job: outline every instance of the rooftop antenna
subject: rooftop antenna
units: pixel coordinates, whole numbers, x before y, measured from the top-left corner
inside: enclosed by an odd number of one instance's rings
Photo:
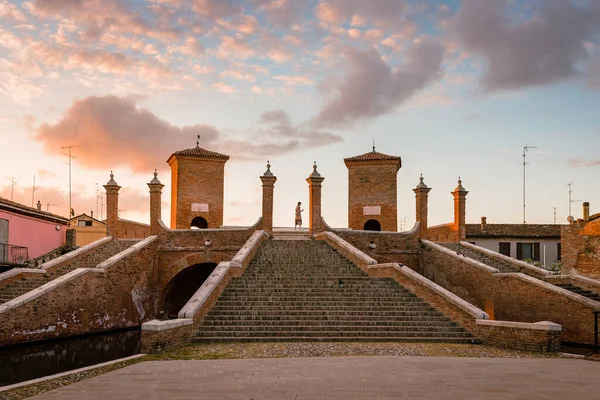
[[[97,183],[95,183],[96,187],[96,217],[99,217],[99,203],[100,193],[101,193],[99,189],[99,184]]]
[[[375,152],[375,141],[373,138],[373,152]]]
[[[49,212],[50,205],[51,206],[57,205],[49,202],[47,203],[47,207],[46,211]]]
[[[123,212],[128,211],[125,209],[118,209],[118,217],[120,213]]]
[[[63,146],[62,149],[68,149],[68,154],[63,154],[68,156],[68,163],[64,163],[69,165],[69,208],[68,213],[69,217],[74,216],[72,210],[72,201],[71,180],[71,167],[72,163],[71,160],[75,158],[71,154],[71,150],[72,148],[81,147],[80,145],[74,146],[71,145],[67,146]]]
[[[10,200],[13,201],[14,186],[16,186],[16,178],[14,177],[7,177],[5,178],[11,181],[11,196]]]
[[[197,149],[199,146],[200,136],[198,133],[197,137],[197,141],[196,145]]]
[[[580,202],[582,200],[573,200],[572,197],[572,188],[573,182],[571,182],[567,185],[569,188],[569,217],[572,217],[571,209],[572,203],[576,202]]]
[[[32,203],[31,207],[34,207],[34,194],[37,189],[39,189],[39,187],[36,187],[35,184],[35,174],[33,177],[32,194]]]
[[[531,146],[527,143],[523,148],[523,224],[526,224],[526,155],[528,150],[533,148],[537,148],[537,146]]]
[[[557,216],[556,211],[556,207],[553,207],[554,222],[552,223],[556,224],[556,220]]]
[[[106,204],[104,202],[104,198],[102,193],[100,193],[100,221],[104,220],[103,219],[103,213],[104,207]]]

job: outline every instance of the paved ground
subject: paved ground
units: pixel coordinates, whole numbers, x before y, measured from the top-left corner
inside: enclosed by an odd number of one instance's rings
[[[144,362],[39,395],[32,399],[145,399],[241,399],[245,400],[274,399],[456,399],[598,399],[599,391],[600,363],[567,359],[501,359],[434,357],[328,357],[324,358],[268,359]]]

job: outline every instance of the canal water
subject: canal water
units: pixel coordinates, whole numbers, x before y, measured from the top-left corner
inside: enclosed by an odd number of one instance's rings
[[[133,329],[110,332],[106,332],[75,337],[7,348],[0,347],[0,386],[8,385],[84,367],[129,356],[140,353],[140,328]]]

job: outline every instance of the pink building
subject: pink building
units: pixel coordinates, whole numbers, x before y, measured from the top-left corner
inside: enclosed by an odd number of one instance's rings
[[[36,208],[28,207],[0,197],[0,264],[22,263],[28,259],[33,259],[48,253],[57,248],[65,245],[68,220],[60,216],[42,210],[40,205]]]

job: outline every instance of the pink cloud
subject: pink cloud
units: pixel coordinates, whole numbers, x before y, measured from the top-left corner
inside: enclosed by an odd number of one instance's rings
[[[600,159],[596,160],[573,159],[572,159],[570,159],[569,162],[571,166],[576,167],[596,167],[600,166]]]

